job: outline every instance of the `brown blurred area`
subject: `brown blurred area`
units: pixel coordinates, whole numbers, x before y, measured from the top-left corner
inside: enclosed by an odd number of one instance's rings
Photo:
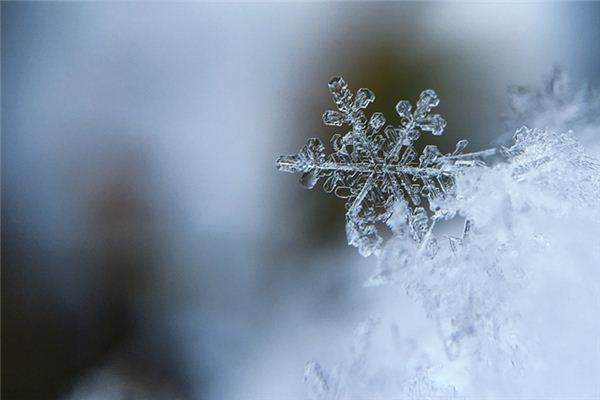
[[[109,384],[109,393],[118,393],[118,399],[170,399],[181,398],[182,384],[176,364],[171,365],[165,350],[146,342],[138,324],[146,303],[151,300],[152,282],[156,281],[156,262],[158,255],[157,228],[148,204],[140,190],[140,182],[146,179],[146,170],[138,154],[132,153],[120,159],[113,160],[112,173],[98,182],[92,197],[84,199],[89,203],[83,205],[92,235],[79,249],[69,249],[75,254],[65,254],[27,238],[26,232],[19,232],[19,222],[6,215],[2,215],[2,261],[2,309],[3,321],[2,344],[2,397],[8,399],[38,399],[63,397],[72,390],[72,386],[83,376],[91,375],[88,384],[92,393],[85,393],[86,387],[82,388],[84,398],[95,395],[94,390],[102,392],[106,387],[93,387],[99,384]],[[59,301],[53,293],[45,293],[44,285],[35,285],[27,274],[34,265],[52,270],[55,263],[90,263],[87,269],[88,288],[86,309],[74,312]],[[118,371],[111,381],[97,383],[99,366],[101,376],[114,370]]]

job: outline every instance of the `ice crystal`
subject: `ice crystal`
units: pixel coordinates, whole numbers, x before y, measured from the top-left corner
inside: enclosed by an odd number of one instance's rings
[[[557,194],[584,199],[591,205],[600,200],[597,196],[600,191],[600,183],[599,179],[600,165],[597,160],[587,155],[582,147],[574,137],[573,132],[563,133],[556,133],[541,129],[530,129],[522,126],[514,135],[514,144],[509,148],[503,146],[502,150],[509,160],[512,168],[511,174],[515,179],[533,181],[546,187],[553,187]]]
[[[467,144],[466,140],[459,141],[452,153],[444,154],[434,145],[427,145],[419,156],[413,144],[424,133],[441,136],[447,123],[440,115],[430,113],[440,103],[437,94],[432,90],[423,90],[414,108],[407,100],[400,100],[395,107],[401,121],[399,125],[386,125],[386,119],[382,113],[375,112],[368,119],[364,110],[376,98],[370,89],[361,88],[353,95],[345,81],[338,77],[331,80],[329,88],[337,108],[323,113],[323,123],[332,126],[349,126],[349,132],[343,135],[336,134],[331,138],[332,152],[326,155],[324,144],[318,138],[311,138],[298,154],[283,156],[277,160],[278,169],[285,172],[302,172],[301,182],[307,188],[312,189],[320,178],[324,178],[323,189],[347,200],[346,209],[346,231],[348,243],[357,247],[364,257],[380,251],[383,241],[376,224],[387,222],[397,201],[406,204],[410,210],[408,221],[414,241],[421,242],[429,240],[429,232],[436,219],[440,217],[439,211],[428,206],[452,191],[455,176],[468,167],[482,164],[481,158],[494,151],[461,154]],[[425,243],[428,248],[436,247],[431,243]]]

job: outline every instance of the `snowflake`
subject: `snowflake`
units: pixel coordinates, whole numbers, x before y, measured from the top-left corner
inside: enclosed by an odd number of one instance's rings
[[[425,247],[435,252],[435,244],[430,242],[430,233],[436,220],[443,217],[443,211],[430,206],[434,200],[451,193],[455,176],[464,168],[483,164],[480,158],[495,153],[494,149],[476,153],[461,154],[468,142],[464,140],[459,141],[451,154],[444,154],[434,145],[427,145],[419,156],[413,144],[425,132],[441,136],[447,122],[438,114],[431,114],[431,110],[439,104],[438,95],[432,90],[426,90],[421,93],[414,109],[408,101],[402,100],[397,103],[396,110],[400,118],[399,126],[387,125],[383,114],[375,111],[368,120],[364,109],[375,100],[375,95],[369,89],[361,88],[353,95],[345,81],[337,76],[328,85],[338,110],[327,110],[323,115],[323,123],[332,126],[349,125],[350,131],[344,135],[335,134],[331,140],[333,152],[327,156],[324,145],[318,138],[311,138],[298,154],[282,156],[276,161],[280,171],[303,173],[301,181],[306,188],[312,189],[320,178],[324,178],[324,190],[346,200],[346,231],[348,243],[358,248],[361,255],[368,256],[381,250],[383,240],[376,225],[386,223],[391,216],[394,205],[398,202],[406,203],[410,210],[408,224],[413,240],[420,243],[427,243]]]

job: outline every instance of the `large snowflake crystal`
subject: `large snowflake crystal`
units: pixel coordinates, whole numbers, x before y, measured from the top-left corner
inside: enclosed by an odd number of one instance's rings
[[[322,119],[326,125],[337,126],[347,125],[351,130],[344,135],[335,134],[331,140],[333,152],[327,156],[324,145],[318,138],[311,138],[298,154],[282,156],[277,160],[278,169],[285,172],[303,172],[301,182],[307,188],[313,188],[320,178],[324,179],[323,188],[328,192],[332,192],[338,197],[346,199],[346,233],[349,244],[357,247],[362,256],[368,256],[380,249],[383,241],[376,225],[387,223],[396,202],[404,202],[411,212],[407,222],[411,238],[430,247],[430,232],[436,220],[443,217],[443,210],[431,208],[432,201],[451,192],[455,176],[464,168],[481,164],[480,158],[489,152],[461,154],[467,144],[466,140],[459,140],[453,153],[444,154],[434,145],[427,145],[419,156],[413,145],[423,132],[441,136],[447,122],[438,114],[431,114],[431,110],[440,103],[434,90],[425,90],[421,94],[414,109],[408,101],[403,100],[397,103],[396,110],[400,118],[399,126],[387,125],[383,113],[375,112],[368,118],[363,110],[376,98],[371,90],[360,88],[354,96],[343,78],[335,77],[328,85],[338,110],[325,112]]]

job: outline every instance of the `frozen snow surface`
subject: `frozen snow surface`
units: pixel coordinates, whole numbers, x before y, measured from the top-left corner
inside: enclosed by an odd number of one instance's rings
[[[414,108],[405,100],[396,104],[400,125],[388,125],[380,112],[367,117],[364,110],[375,98],[369,89],[359,89],[354,96],[343,79],[334,77],[329,86],[338,111],[326,111],[322,118],[327,125],[350,127],[348,133],[332,137],[332,152],[328,155],[319,139],[311,139],[298,154],[278,158],[278,167],[285,172],[303,172],[302,183],[310,189],[323,177],[325,190],[346,199],[346,228],[348,243],[357,247],[362,256],[376,255],[377,269],[366,285],[393,285],[401,289],[397,299],[407,296],[419,305],[431,325],[417,332],[403,324],[403,316],[392,313],[368,320],[358,327],[346,358],[331,366],[308,363],[305,378],[314,399],[395,398],[407,399],[468,398],[546,398],[599,399],[600,391],[600,163],[585,152],[598,147],[600,131],[600,100],[595,90],[573,84],[557,69],[541,89],[519,87],[511,90],[513,115],[507,117],[507,125],[526,124],[514,132],[512,143],[476,153],[463,153],[467,141],[458,141],[455,151],[446,155],[430,144],[419,155],[413,143],[423,134],[441,135],[447,123],[440,115],[430,113],[440,100],[432,90],[423,91]],[[392,237],[385,241],[380,231],[387,227]],[[463,226],[455,232],[446,232],[458,222]]]

